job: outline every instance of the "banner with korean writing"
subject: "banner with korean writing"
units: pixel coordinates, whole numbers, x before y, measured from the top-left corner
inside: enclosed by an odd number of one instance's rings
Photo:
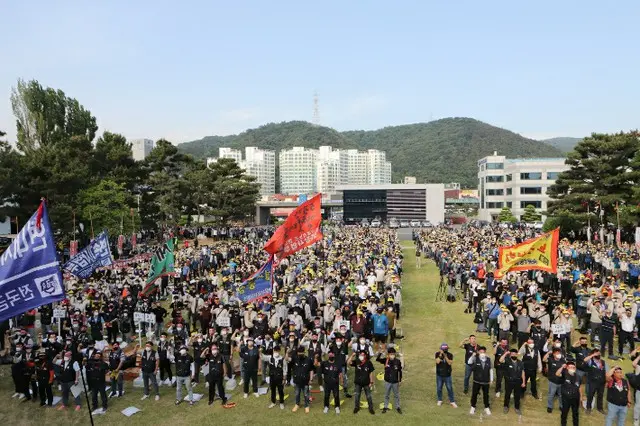
[[[71,241],[70,242],[70,248],[69,255],[70,253],[70,258],[72,258],[76,256],[78,252],[78,242],[77,240],[73,240]]]
[[[117,241],[117,251],[119,255],[122,255],[123,253],[123,248],[125,239],[124,235],[119,235]]]
[[[143,295],[148,296],[152,294],[157,287],[156,280],[161,277],[175,274],[174,263],[174,252],[175,242],[172,237],[165,242],[163,246],[158,247],[154,252],[151,261],[151,266],[145,287],[142,291]]]
[[[267,252],[281,259],[306,247],[322,239],[322,233],[320,229],[322,219],[321,212],[321,194],[319,194],[300,205],[291,213],[283,224],[276,230],[274,234],[264,247]]]
[[[107,231],[103,231],[97,238],[91,241],[89,245],[82,250],[72,259],[64,265],[64,269],[74,275],[80,278],[85,279],[91,276],[94,271],[98,268],[111,265],[113,262],[109,246]]]
[[[8,248],[0,257],[0,322],[42,305],[51,303],[64,299],[65,295],[52,231],[49,222],[46,204],[42,201],[37,211],[28,221]]]
[[[251,302],[266,296],[271,295],[272,289],[272,278],[273,256],[257,272],[237,287],[236,292],[237,297],[244,303]]]
[[[553,273],[557,272],[558,241],[559,239],[559,228],[550,232],[516,245],[499,248],[499,268],[496,272],[496,277],[500,277],[507,272],[512,271],[539,270]]]

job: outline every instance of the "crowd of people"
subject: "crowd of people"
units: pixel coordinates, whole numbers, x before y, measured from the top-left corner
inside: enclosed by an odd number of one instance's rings
[[[111,399],[136,390],[124,387],[129,378],[141,382],[140,400],[175,397],[175,404],[195,404],[194,387],[199,386],[207,393],[209,406],[218,398],[221,405],[229,409],[236,405],[227,398],[239,385],[242,398],[260,397],[259,386],[270,389],[268,408],[285,408],[284,388],[291,387],[295,396],[291,411],[310,411],[310,388],[323,394],[323,412],[341,413],[341,394],[354,400],[353,413],[360,411],[362,393],[368,404],[363,405],[372,414],[376,413],[371,391],[377,378],[384,383],[383,414],[392,409],[402,414],[399,386],[402,381],[403,357],[398,344],[397,326],[402,313],[402,251],[394,230],[351,227],[324,228],[324,240],[279,262],[273,269],[273,294],[259,300],[243,302],[237,291],[238,285],[252,276],[268,260],[262,248],[272,231],[261,229],[235,233],[233,238],[214,236],[216,240],[197,238],[176,251],[175,276],[162,278],[154,293],[142,295],[150,261],[142,260],[96,272],[88,281],[65,276],[67,299],[54,306],[41,306],[3,324],[6,340],[2,348],[12,364],[11,372],[15,387],[14,399],[39,401],[42,408],[54,406],[54,393],[62,394],[57,410],[82,409],[81,391],[91,396],[91,411],[104,414]]]
[[[561,412],[561,425],[567,424],[570,410],[574,426],[578,424],[581,408],[590,416],[593,409],[604,415],[605,424],[622,426],[632,405],[634,426],[640,424],[640,390],[639,369],[640,353],[635,347],[640,323],[638,276],[640,272],[640,261],[635,246],[627,244],[618,246],[563,240],[559,242],[557,274],[538,271],[510,272],[497,278],[498,247],[518,244],[540,233],[530,228],[512,229],[490,226],[478,227],[466,226],[459,228],[436,228],[415,233],[417,268],[422,257],[432,258],[440,270],[440,282],[448,302],[459,303],[463,299],[464,313],[476,324],[475,330],[458,345],[464,352],[464,394],[471,392],[470,414],[475,414],[478,396],[482,393],[484,414],[491,415],[490,384],[494,386],[496,401],[502,402],[504,414],[509,412],[512,398],[515,413],[522,414],[521,400],[528,392],[535,400],[540,400],[541,375],[545,375],[548,388],[546,405],[548,413],[553,413],[556,398]],[[444,343],[436,355],[437,394],[438,405],[442,405],[442,388],[446,386],[450,403],[456,408],[452,379],[453,353]],[[632,367],[625,372],[621,360],[632,359]]]

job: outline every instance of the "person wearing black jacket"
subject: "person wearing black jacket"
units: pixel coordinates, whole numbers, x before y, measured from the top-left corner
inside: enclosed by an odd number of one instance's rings
[[[225,364],[227,377],[231,379],[233,375],[233,370],[231,365],[232,343],[231,337],[228,334],[228,328],[222,328],[220,332],[220,336],[218,339],[218,347],[223,359]]]
[[[529,337],[526,342],[521,347],[519,352],[522,356],[525,378],[525,386],[521,390],[521,397],[524,397],[526,389],[526,383],[530,382],[531,392],[532,396],[536,399],[540,399],[538,394],[537,385],[537,373],[541,372],[542,366],[538,349],[536,348],[535,343],[532,337]]]
[[[561,393],[561,387],[563,383],[562,377],[556,375],[556,372],[564,365],[566,361],[562,353],[561,347],[554,347],[552,351],[547,353],[543,359],[543,360],[548,362],[547,372],[548,382],[547,405],[547,412],[552,414],[554,400],[557,396],[559,400],[559,408],[562,409],[563,405],[563,401]]]
[[[317,369],[321,374],[324,380],[324,411],[325,415],[329,409],[329,402],[331,394],[333,394],[336,414],[340,414],[340,406],[339,387],[341,370],[336,362],[336,357],[334,352],[330,351],[328,353],[328,360],[320,362],[320,360],[315,360],[315,365]]]
[[[576,373],[581,383],[586,374],[586,369],[584,361],[586,357],[590,354],[590,350],[587,345],[587,338],[583,336],[576,342],[573,345],[570,349],[574,356],[576,365]]]
[[[368,354],[364,351],[360,351],[358,354],[358,360],[353,359],[355,352],[351,354],[348,363],[355,368],[355,376],[354,380],[355,386],[355,401],[354,414],[358,413],[360,409],[360,396],[362,391],[364,390],[367,399],[369,411],[372,415],[375,414],[371,393],[371,389],[374,382],[373,374],[374,366],[368,358]]]
[[[179,353],[175,356],[176,372],[176,405],[179,405],[182,401],[182,388],[183,384],[186,386],[188,393],[190,405],[194,405],[193,395],[193,391],[191,383],[191,365],[194,361],[192,356],[188,354],[187,347],[183,345],[180,348]]]
[[[504,374],[505,380],[504,413],[507,414],[509,409],[511,395],[513,392],[514,400],[514,405],[516,414],[521,415],[520,406],[521,389],[525,387],[526,385],[524,369],[524,365],[522,361],[518,360],[518,350],[513,348],[508,352],[504,353],[498,361],[505,366]]]
[[[335,334],[335,342],[331,344],[329,350],[333,351],[336,356],[336,363],[341,370],[342,374],[342,384],[345,396],[350,399],[352,396],[348,391],[348,387],[349,383],[348,380],[347,369],[348,345],[343,344],[345,339],[342,334]]]
[[[105,377],[110,368],[108,364],[102,360],[102,353],[98,350],[96,350],[93,355],[92,359],[87,362],[91,364],[91,369],[87,369],[88,373],[87,374],[88,381],[91,382],[92,406],[94,413],[104,413],[107,409],[107,404],[106,381]],[[99,411],[98,406],[98,393],[100,393],[102,405],[102,411]]]
[[[215,390],[218,389],[218,394],[222,401],[223,406],[227,404],[227,400],[224,388],[223,379],[225,375],[226,371],[225,372],[226,367],[223,359],[216,344],[212,344],[210,348],[205,349],[202,354],[205,359],[206,365],[209,365],[209,371],[206,377],[209,384],[209,400],[208,404],[212,406],[215,396]]]
[[[271,391],[271,403],[268,408],[274,408],[276,404],[276,391],[278,392],[280,409],[284,409],[284,360],[281,355],[279,346],[273,347],[273,352],[267,364],[269,375],[269,383]]]
[[[385,384],[384,403],[382,413],[386,413],[388,409],[390,393],[393,391],[394,397],[394,405],[398,413],[402,415],[400,404],[399,387],[402,380],[402,363],[397,357],[396,351],[394,347],[387,349],[387,357],[383,359],[381,353],[378,354],[377,361],[384,364],[384,380]]]
[[[40,397],[40,406],[48,405],[51,408],[53,401],[53,396],[52,385],[54,378],[54,371],[53,366],[47,358],[46,353],[41,349],[38,354],[38,359],[36,362],[36,376]]]
[[[467,363],[472,366],[473,381],[472,390],[470,415],[475,414],[477,400],[480,390],[482,390],[485,409],[485,414],[490,415],[489,390],[490,383],[493,382],[493,371],[490,358],[486,353],[486,347],[480,345],[477,350],[469,359]]]
[[[110,385],[111,389],[110,397],[116,396],[116,391],[119,397],[123,396],[124,376],[123,368],[126,357],[123,350],[120,349],[119,342],[115,342],[112,346],[112,348],[109,354],[108,361],[111,372],[111,381]]]
[[[165,374],[168,381],[164,384],[170,384],[173,380],[173,376],[172,372],[171,367],[170,355],[173,355],[173,347],[171,343],[167,338],[167,332],[162,332],[160,336],[160,341],[158,345],[158,351],[160,374],[160,378],[161,382],[165,382]]]
[[[300,398],[301,394],[304,394],[304,399],[305,413],[309,413],[309,405],[310,401],[309,396],[309,384],[313,377],[314,368],[312,359],[306,356],[304,347],[300,346],[292,357],[287,359],[287,361],[291,362],[292,375],[295,388],[295,401],[296,403],[291,412],[295,412],[299,409],[300,403]]]
[[[202,335],[197,335],[195,341],[192,341],[193,352],[194,356],[194,385],[199,384],[199,380],[200,372],[202,366],[205,362],[205,357],[203,353],[206,348],[206,344],[203,339]]]
[[[240,358],[242,359],[243,367],[243,374],[244,398],[248,398],[249,382],[251,380],[255,398],[259,396],[258,391],[257,375],[260,356],[259,350],[255,345],[253,338],[249,337],[247,339],[247,345],[242,347],[240,353]]]
[[[586,410],[587,414],[590,414],[592,409],[592,402],[595,395],[596,398],[596,404],[597,410],[604,415],[603,403],[604,391],[606,379],[606,363],[601,357],[601,353],[598,349],[594,348],[588,356],[584,360],[584,364],[586,369],[587,379],[587,383],[586,387],[587,391],[587,401]]]
[[[574,361],[567,361],[566,364],[562,364],[553,375],[561,380],[560,391],[562,400],[561,409],[561,426],[566,426],[569,410],[572,411],[573,426],[579,426],[579,404],[582,397],[582,390],[578,376],[576,374],[576,367]]]
[[[150,341],[147,341],[145,345],[145,349],[142,354],[141,363],[141,367],[144,389],[144,394],[141,400],[146,400],[149,396],[150,391],[149,384],[150,380],[152,384],[156,395],[154,400],[158,401],[160,399],[159,392],[159,388],[156,375],[159,365],[159,358]]]

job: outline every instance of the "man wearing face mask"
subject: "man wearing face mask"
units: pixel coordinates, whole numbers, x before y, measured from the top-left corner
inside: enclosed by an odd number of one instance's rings
[[[53,360],[62,350],[62,346],[56,339],[56,333],[49,333],[47,340],[42,342],[41,346],[45,351],[49,360]]]
[[[103,414],[107,409],[107,405],[106,382],[105,377],[110,368],[108,364],[104,362],[100,351],[95,351],[92,358],[89,362],[91,365],[91,369],[87,369],[87,380],[91,382],[92,408],[94,414]],[[102,410],[98,410],[98,393],[100,393],[102,405]]]
[[[108,358],[109,362],[109,368],[111,371],[111,381],[110,385],[111,389],[110,398],[116,396],[116,390],[119,398],[123,395],[124,375],[122,368],[126,359],[124,352],[120,347],[118,342],[115,342],[112,346],[112,348]]]
[[[305,413],[309,413],[309,405],[310,401],[309,396],[309,385],[313,378],[313,370],[314,372],[313,360],[305,355],[305,350],[303,346],[299,346],[292,356],[287,359],[287,361],[291,362],[292,376],[295,387],[295,401],[296,403],[291,412],[296,412],[300,406],[300,399],[302,393],[304,397],[304,401]]]
[[[384,379],[385,385],[383,414],[388,411],[390,393],[393,391],[394,397],[394,406],[399,414],[403,414],[400,405],[399,389],[402,379],[402,362],[395,356],[397,356],[395,348],[392,347],[388,349],[386,358],[382,358],[382,354],[378,354],[377,361],[384,364]]]
[[[194,380],[193,385],[195,386],[199,383],[199,379],[201,367],[205,361],[203,354],[202,354],[205,349],[207,344],[204,341],[202,335],[198,334],[191,339],[191,345],[193,349],[194,359]]]
[[[308,337],[303,338],[303,344],[308,344],[308,355],[314,364],[315,365],[321,361],[322,361],[323,348],[321,342],[319,342],[319,335],[315,329],[311,334],[311,342],[308,342]],[[319,367],[317,367],[315,372],[314,372],[317,377],[319,389],[323,392],[323,385],[321,372]]]
[[[473,380],[470,415],[475,414],[478,395],[481,389],[483,394],[483,400],[486,414],[491,415],[489,399],[489,387],[491,382],[493,382],[493,371],[490,359],[486,353],[486,349],[484,346],[480,346],[477,351],[469,359],[467,363],[473,367]]]
[[[56,363],[60,366],[60,372],[59,377],[62,390],[62,403],[58,408],[58,410],[65,410],[69,405],[69,396],[71,392],[71,387],[78,384],[80,373],[80,367],[78,363],[72,360],[72,356],[71,352],[66,352],[62,358],[58,354]],[[80,411],[80,394],[76,397],[74,397],[76,407],[75,408],[76,411]]]
[[[509,352],[508,343],[508,339],[501,339],[499,343],[494,350],[494,364],[496,372],[496,383],[495,387],[496,393],[496,398],[500,398],[502,387],[502,383],[504,380],[505,365],[501,364],[499,360],[502,355]]]
[[[158,345],[158,352],[160,375],[160,379],[165,385],[169,385],[175,380],[172,373],[171,366],[171,360],[174,354],[174,348],[170,341],[167,338],[167,333],[163,331],[160,335],[160,341]]]
[[[156,401],[160,400],[159,392],[159,388],[156,375],[158,370],[159,360],[158,356],[155,350],[153,350],[152,343],[147,341],[145,345],[145,349],[142,355],[141,363],[142,377],[143,375],[144,394],[141,400],[144,400],[148,398],[150,393],[149,384],[150,379],[154,388]]]
[[[442,392],[443,385],[446,385],[448,396],[452,407],[457,408],[455,401],[452,380],[451,376],[452,372],[453,354],[448,351],[448,345],[444,342],[440,347],[439,351],[435,353],[436,371],[436,377],[437,405],[441,406],[443,401]]]
[[[231,379],[233,375],[233,370],[231,365],[232,351],[232,342],[229,332],[228,328],[225,327],[221,329],[219,338],[217,344],[222,357],[225,364],[226,374],[228,379]]]
[[[206,356],[206,362],[209,367],[209,372],[206,377],[209,384],[209,405],[213,405],[216,389],[224,407],[227,403],[227,400],[224,388],[223,379],[226,373],[226,369],[224,361],[220,353],[217,345],[213,344],[210,348],[205,349],[203,356]]]
[[[271,403],[268,408],[274,408],[276,404],[276,390],[278,393],[280,409],[284,409],[284,360],[281,355],[281,351],[279,346],[275,346],[268,362],[267,365],[269,377],[269,382],[271,393]]]
[[[587,337],[580,337],[578,341],[574,343],[570,350],[573,354],[575,359],[576,368],[576,372],[581,384],[586,374],[585,358],[590,354],[590,350],[587,345]],[[588,387],[587,392],[588,394]]]
[[[573,426],[578,426],[579,422],[579,405],[582,398],[582,389],[580,385],[580,382],[576,374],[576,367],[574,361],[567,361],[566,364],[562,364],[554,374],[554,377],[558,378],[561,382],[561,387],[560,392],[562,396],[560,407],[561,409],[561,426],[566,426],[568,417],[569,410],[572,411]]]
[[[38,359],[36,362],[36,375],[40,397],[40,407],[47,405],[51,408],[53,401],[53,396],[52,385],[54,378],[54,371],[51,362],[48,360],[45,352],[41,350],[38,353]]]
[[[176,405],[179,405],[182,401],[182,387],[185,386],[188,392],[190,406],[194,404],[193,393],[191,382],[191,365],[193,362],[193,358],[187,351],[187,347],[184,345],[180,347],[179,353],[175,356],[176,372],[177,379],[176,382]]]
[[[525,379],[525,385],[521,391],[523,398],[526,390],[526,383],[529,382],[531,387],[531,393],[534,398],[538,400],[540,399],[538,395],[537,386],[537,373],[542,372],[542,363],[539,354],[539,352],[535,345],[533,338],[529,337],[526,342],[520,349],[519,353],[522,357]]]
[[[605,414],[603,408],[603,400],[606,377],[606,363],[601,357],[601,353],[598,349],[594,348],[588,356],[584,358],[584,363],[586,370],[586,392],[587,394],[586,409],[587,414],[590,414],[592,409],[592,402],[595,395],[596,398],[596,405],[597,409],[600,413]]]
[[[329,351],[327,361],[316,360],[314,364],[324,379],[324,414],[328,413],[330,397],[333,393],[336,414],[340,414],[340,406],[339,387],[341,370],[337,364],[335,354],[331,351]]]
[[[562,410],[561,388],[563,381],[562,377],[557,375],[556,374],[561,367],[565,365],[566,361],[562,353],[561,348],[554,346],[552,351],[547,353],[543,359],[543,360],[548,362],[548,367],[547,371],[548,383],[547,412],[552,413],[555,398],[558,398],[559,402],[559,406]]]
[[[355,352],[351,354],[349,364],[355,368],[355,374],[354,378],[355,388],[355,403],[354,414],[358,413],[360,409],[360,396],[362,391],[364,390],[367,400],[370,414],[375,414],[372,401],[371,388],[373,387],[374,379],[373,373],[374,369],[373,365],[369,359],[367,352],[363,351],[358,353],[358,360],[353,359],[356,354]]]
[[[521,415],[520,404],[521,390],[525,388],[526,384],[525,379],[524,366],[522,361],[518,360],[518,353],[517,349],[513,348],[508,352],[504,353],[499,360],[500,363],[505,365],[505,385],[504,408],[504,413],[507,414],[509,410],[511,394],[513,393],[514,399],[514,407],[517,415]]]
[[[259,358],[260,356],[259,352],[252,337],[247,337],[246,346],[241,347],[240,356],[242,360],[243,370],[243,382],[244,398],[248,398],[249,386],[249,382],[251,379],[253,392],[255,397],[259,397],[258,390],[258,385],[257,378]]]
[[[342,383],[343,389],[347,398],[351,398],[352,396],[348,391],[348,387],[347,364],[348,350],[348,346],[344,344],[345,339],[342,334],[337,333],[335,336],[335,341],[330,346],[329,350],[333,351],[336,356],[336,362],[341,370],[342,376]]]
[[[28,401],[31,399],[29,391],[29,381],[25,374],[27,367],[27,358],[23,343],[19,341],[13,354],[11,373],[15,388],[15,393],[12,397],[18,397],[21,399],[26,397]]]
[[[612,316],[612,311],[608,307],[604,314],[602,317],[602,322],[600,332],[601,353],[606,353],[608,348],[609,355],[608,358],[612,360],[616,360],[619,358],[613,355],[613,344],[614,336],[616,332],[616,322]]]
[[[180,347],[184,345],[186,346],[188,341],[188,336],[183,324],[181,323],[177,323],[174,330],[173,334],[174,342],[174,347]]]

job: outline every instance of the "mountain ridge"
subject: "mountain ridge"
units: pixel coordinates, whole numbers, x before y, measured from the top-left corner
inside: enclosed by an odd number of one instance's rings
[[[387,152],[387,160],[392,162],[393,182],[398,182],[405,176],[416,176],[419,182],[459,182],[464,187],[477,187],[477,160],[496,151],[510,158],[537,157],[560,157],[565,156],[561,150],[543,142],[527,138],[517,133],[467,117],[454,117],[427,122],[384,127],[377,130],[356,130],[340,132],[328,127],[318,126],[302,121],[271,123],[234,135],[224,136],[211,136],[178,145],[180,151],[201,158],[218,155],[218,148],[225,147],[240,149],[251,146],[279,151],[294,146],[316,148],[321,145],[329,145],[337,149],[378,149]]]

